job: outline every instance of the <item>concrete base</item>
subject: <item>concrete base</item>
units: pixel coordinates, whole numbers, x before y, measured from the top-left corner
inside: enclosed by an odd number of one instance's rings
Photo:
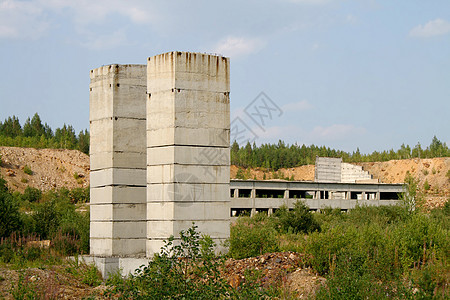
[[[134,274],[136,270],[144,266],[147,266],[150,260],[151,259],[145,258],[116,257],[107,257],[89,256],[81,256],[82,261],[88,264],[94,264],[101,273],[105,279],[118,272],[125,277],[131,274]]]

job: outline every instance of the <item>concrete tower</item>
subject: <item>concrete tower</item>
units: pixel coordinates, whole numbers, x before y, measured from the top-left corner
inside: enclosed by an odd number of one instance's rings
[[[90,71],[90,150],[91,184],[90,189],[91,197],[90,216],[91,220],[90,239],[90,253],[94,256],[145,256],[146,222],[146,70],[146,65],[108,65]]]
[[[229,202],[230,163],[229,140],[230,127],[229,94],[230,90],[229,69],[229,59],[224,57],[204,54],[183,52],[170,52],[149,58],[147,64],[147,241],[147,256],[152,257],[154,253],[158,253],[165,239],[172,235],[179,238],[179,232],[188,228],[195,222],[201,233],[210,235],[218,244],[229,236],[230,216]]]

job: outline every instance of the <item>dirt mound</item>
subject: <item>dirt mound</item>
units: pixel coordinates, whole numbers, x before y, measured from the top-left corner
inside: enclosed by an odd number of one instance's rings
[[[236,176],[239,169],[241,169],[246,179],[266,180],[275,179],[282,179],[287,178],[292,179],[298,181],[314,181],[314,165],[306,165],[293,168],[284,168],[280,169],[276,172],[271,171],[263,168],[247,169],[240,168],[232,165],[230,170],[230,174],[232,179],[236,179]]]
[[[31,268],[20,270],[0,268],[0,297],[3,299],[23,299],[20,297],[24,296],[28,299],[45,295],[45,299],[83,299],[87,298],[100,299],[107,299],[103,294],[106,287],[102,285],[96,287],[92,287],[84,283],[79,279],[67,272],[63,266],[55,265],[38,268]]]
[[[226,260],[224,276],[232,287],[236,288],[246,283],[250,278],[260,285],[266,288],[277,286],[282,287],[291,294],[295,294],[299,298],[307,298],[313,296],[317,290],[325,281],[325,279],[313,273],[311,269],[307,268],[302,268],[303,264],[303,255],[295,252],[283,252],[279,253],[268,253],[260,256],[238,260],[230,259]]]
[[[418,185],[422,192],[424,192],[428,207],[431,208],[443,205],[450,196],[450,157],[442,157],[444,158],[420,159],[415,159],[393,160],[385,162],[379,162],[357,163],[361,166],[381,182],[386,183],[403,183],[408,172],[419,182]]]
[[[89,187],[89,156],[77,150],[41,149],[10,147],[0,147],[0,153],[2,161],[0,168],[0,173],[7,181],[10,188],[23,192],[27,186],[38,188],[44,191],[64,187],[71,189],[77,187]],[[419,181],[419,186],[425,193],[429,208],[443,205],[450,196],[450,157],[444,158],[395,160],[384,162],[377,162],[357,163],[381,182],[386,183],[402,183],[408,172]],[[308,165],[283,169],[273,172],[264,168],[244,169],[232,165],[230,171],[231,178],[235,179],[239,171],[247,179],[267,180],[272,179],[291,179],[301,181],[314,181],[314,165]]]
[[[0,147],[0,153],[2,162],[0,172],[3,178],[7,180],[9,187],[22,193],[28,185],[29,186],[45,191],[52,189],[64,187],[71,189],[78,187],[85,187],[89,186],[89,156],[77,150],[49,149],[19,148],[17,147]]]

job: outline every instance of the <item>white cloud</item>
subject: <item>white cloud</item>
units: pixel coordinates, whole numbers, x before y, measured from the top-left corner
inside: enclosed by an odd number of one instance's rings
[[[86,30],[92,32],[91,24],[102,24],[114,15],[122,16],[129,19],[132,23],[141,24],[146,24],[158,21],[158,16],[151,7],[152,5],[148,2],[144,0],[132,0],[128,1],[114,0],[98,0],[94,1],[88,0],[40,0],[30,1],[8,0],[0,0],[0,38],[38,39],[54,25],[50,21],[54,16],[68,18],[74,22],[77,32],[84,35]]]
[[[366,129],[361,127],[357,127],[353,125],[339,124],[334,124],[328,127],[316,126],[310,134],[312,138],[319,139],[326,141],[335,140],[340,140],[362,135],[366,132]]]
[[[48,29],[49,23],[45,20],[45,16],[42,8],[38,3],[10,0],[5,0],[0,3],[0,38],[12,38],[16,39],[20,38],[29,39],[36,39],[42,36],[44,32]]]
[[[252,128],[258,137],[262,139],[262,142],[266,142],[270,141],[275,142],[280,139],[285,141],[301,139],[301,138],[305,133],[303,129],[293,125],[286,126],[280,126],[266,127],[263,132],[262,128],[256,127]]]
[[[227,56],[232,57],[236,57],[243,56],[257,52],[265,46],[266,42],[259,38],[249,38],[229,36],[229,37],[223,39],[216,44],[214,48],[213,52],[221,54]]]
[[[312,108],[313,108],[312,104],[305,100],[302,101],[289,103],[282,106],[282,110],[285,112],[299,112],[308,110]]]
[[[122,29],[111,34],[101,35],[93,35],[89,36],[86,42],[79,43],[80,45],[86,48],[94,50],[103,50],[113,48],[125,44],[127,40],[125,31]]]
[[[438,18],[438,19],[430,21],[424,25],[419,25],[415,27],[409,32],[409,36],[414,37],[424,38],[436,36],[443,35],[450,33],[450,22]]]

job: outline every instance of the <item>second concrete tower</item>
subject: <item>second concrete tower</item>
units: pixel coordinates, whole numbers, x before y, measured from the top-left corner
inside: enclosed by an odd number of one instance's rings
[[[149,58],[147,64],[147,248],[147,256],[150,257],[159,252],[164,240],[173,234],[177,239],[180,231],[189,228],[193,221],[199,227],[198,231],[211,237],[218,244],[229,237],[230,215],[229,205],[230,159],[230,108],[229,104],[230,80],[229,59],[224,57],[197,53],[181,52],[170,52]]]

